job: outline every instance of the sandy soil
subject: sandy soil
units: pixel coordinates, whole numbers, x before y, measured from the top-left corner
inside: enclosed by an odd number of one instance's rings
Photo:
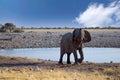
[[[120,63],[100,63],[84,62],[85,63],[75,65],[73,64],[68,65],[64,63],[64,65],[60,65],[56,63],[58,62],[52,61],[48,61],[39,59],[35,59],[16,57],[8,57],[0,56],[0,80],[120,80]]]
[[[63,35],[68,32],[72,32],[74,30],[72,29],[28,29],[23,33],[0,33],[0,48],[31,48],[48,47],[59,47],[60,45],[60,39],[61,41],[62,35]],[[90,33],[92,38],[91,42],[84,44],[86,48],[87,47],[115,47],[120,48],[120,29],[87,29]]]

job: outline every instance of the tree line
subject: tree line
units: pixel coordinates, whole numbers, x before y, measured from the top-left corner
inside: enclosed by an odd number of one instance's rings
[[[62,27],[40,27],[36,28],[36,27],[27,28],[23,26],[21,28],[17,28],[16,25],[15,25],[12,23],[5,23],[4,25],[0,24],[0,32],[24,32],[24,29],[74,29],[74,27],[66,27],[68,26]],[[120,27],[114,27],[110,26],[106,27],[101,27],[97,26],[99,27],[84,27],[81,29],[120,29]]]
[[[80,28],[82,27],[68,27],[67,26],[63,27],[31,27],[29,28],[23,27],[21,28],[28,29],[71,29]],[[83,29],[120,29],[120,27],[107,26],[105,27],[83,27],[81,28]]]

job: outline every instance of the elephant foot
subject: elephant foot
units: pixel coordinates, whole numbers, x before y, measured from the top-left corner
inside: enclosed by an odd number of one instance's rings
[[[78,62],[81,63],[82,63],[83,59],[78,59]]]
[[[60,60],[58,63],[59,64],[63,64]]]
[[[67,64],[71,64],[70,60],[68,63],[67,61]]]
[[[77,65],[79,63],[75,62],[74,65]]]

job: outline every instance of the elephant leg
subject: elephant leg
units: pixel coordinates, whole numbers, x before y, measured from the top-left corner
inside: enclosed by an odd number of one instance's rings
[[[67,53],[67,64],[71,64],[70,59],[70,54],[72,53]]]
[[[60,64],[64,64],[62,62],[64,54],[65,54],[63,50],[61,48],[60,53],[60,58],[58,63]]]
[[[77,52],[75,50],[73,53],[75,61],[75,65],[76,64],[78,63],[78,59]]]
[[[79,59],[79,63],[83,63],[82,62],[84,58],[83,51],[81,47],[79,50],[80,57],[82,58]]]
[[[63,61],[63,55],[65,54],[61,54],[60,57],[59,62],[57,63],[62,64],[63,64],[62,59]]]

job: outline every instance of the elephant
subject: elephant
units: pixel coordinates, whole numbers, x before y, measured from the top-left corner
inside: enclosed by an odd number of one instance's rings
[[[58,63],[61,64],[63,64],[63,62],[62,62],[64,54],[67,53],[67,64],[71,64],[70,60],[70,56],[72,52],[73,53],[75,61],[75,64],[82,63],[82,62],[84,58],[83,53],[83,49],[82,51],[83,47],[83,43],[90,42],[91,41],[91,37],[90,33],[86,30],[84,30],[80,28],[81,29],[74,29],[74,30],[71,34],[70,32],[63,35],[60,43],[60,58]],[[78,59],[77,53],[77,49],[78,51],[79,49],[80,59]]]

